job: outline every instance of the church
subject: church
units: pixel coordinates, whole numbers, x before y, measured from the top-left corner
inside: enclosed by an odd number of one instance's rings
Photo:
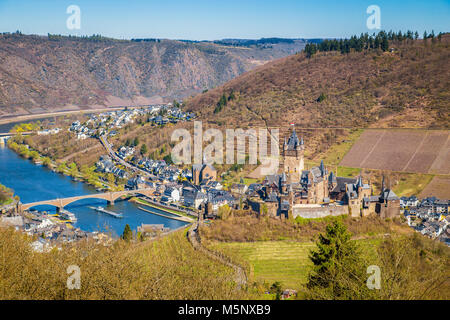
[[[300,216],[308,218],[321,217],[329,215],[335,215],[348,214],[355,217],[368,215],[374,213],[379,215],[383,218],[391,218],[400,214],[400,200],[391,189],[385,185],[384,177],[380,195],[374,195],[370,182],[364,182],[362,173],[356,178],[338,177],[337,173],[328,170],[323,161],[319,165],[306,170],[304,164],[304,156],[305,146],[303,137],[299,138],[294,127],[289,137],[284,139],[282,148],[280,169],[278,174],[266,176],[263,182],[262,189],[249,200],[249,205],[257,212],[263,206],[270,216]]]

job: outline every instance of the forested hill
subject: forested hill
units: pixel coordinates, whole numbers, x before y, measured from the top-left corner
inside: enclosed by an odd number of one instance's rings
[[[449,33],[424,40],[413,37],[370,39],[352,38],[345,41],[324,41],[319,44],[308,45],[303,52],[265,64],[232,80],[221,86],[186,101],[186,109],[199,112],[203,118],[219,125],[258,125],[265,124],[277,126],[292,122],[301,126],[316,127],[353,127],[357,126],[449,128],[450,124],[450,89],[448,66],[450,60]]]
[[[19,33],[15,34],[0,34],[0,117],[32,113],[37,113],[93,107],[103,105],[111,106],[155,103],[185,97],[222,84],[231,79],[268,61],[289,55],[302,50],[305,45],[305,40],[295,40],[284,42],[276,39],[253,43],[246,43],[240,46],[225,42],[197,42],[151,39],[116,40],[102,37],[98,35],[87,37],[65,37],[56,35],[42,36],[23,35]]]

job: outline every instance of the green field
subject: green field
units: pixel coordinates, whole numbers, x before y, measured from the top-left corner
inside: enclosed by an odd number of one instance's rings
[[[328,149],[325,153],[320,155],[316,157],[316,161],[323,160],[327,165],[337,166],[341,161],[346,154],[351,148],[361,135],[364,130],[362,129],[358,129],[353,131],[347,136],[346,136],[344,141],[335,144]]]
[[[249,267],[249,282],[256,282],[265,283],[269,286],[277,281],[281,282],[283,290],[288,288],[298,290],[302,285],[306,283],[308,273],[312,264],[308,258],[309,250],[317,248],[314,242],[304,242],[286,241],[281,241],[241,242],[215,242],[208,245],[216,250],[223,252],[236,262]],[[376,259],[376,248],[382,239],[378,238],[372,238],[370,239],[355,240],[362,246],[362,250],[370,260]]]
[[[399,181],[398,185],[394,186],[393,189],[394,191],[399,197],[404,196],[419,195],[431,181],[435,175],[428,174],[412,173],[407,174],[403,174]]]
[[[337,168],[337,176],[342,177],[354,178],[355,177],[359,175],[361,170],[360,168],[355,168],[339,166]]]
[[[306,277],[309,270],[310,262],[308,258],[309,250],[316,246],[313,242],[272,241],[271,241],[263,241],[265,242],[227,243],[215,243],[213,247],[227,253],[232,252],[231,256],[237,256],[250,264],[250,281],[265,282],[270,285],[277,281],[281,282],[283,288],[288,288],[297,289],[306,281]]]

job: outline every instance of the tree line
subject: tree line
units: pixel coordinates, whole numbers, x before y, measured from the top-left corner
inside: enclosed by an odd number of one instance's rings
[[[408,41],[413,41],[419,39],[419,33],[409,30],[403,34],[401,31],[397,32],[389,31],[390,32],[381,31],[377,34],[370,35],[367,33],[362,33],[359,37],[355,35],[347,39],[326,39],[319,43],[307,43],[304,49],[307,57],[309,58],[319,51],[321,52],[334,51],[339,51],[343,54],[349,53],[352,49],[355,51],[360,52],[363,50],[380,49],[384,52],[389,50],[389,41],[395,41],[399,42]],[[425,30],[423,37],[424,41],[430,37],[434,43],[436,37],[433,30],[429,35]],[[443,33],[439,33],[437,38],[440,42]]]

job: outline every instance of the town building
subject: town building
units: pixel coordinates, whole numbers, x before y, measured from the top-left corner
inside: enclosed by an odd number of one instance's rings
[[[216,181],[217,179],[217,172],[215,168],[210,164],[202,163],[204,164],[194,164],[192,167],[192,174],[193,184],[195,185],[199,185],[202,183],[206,183],[209,181]]]

